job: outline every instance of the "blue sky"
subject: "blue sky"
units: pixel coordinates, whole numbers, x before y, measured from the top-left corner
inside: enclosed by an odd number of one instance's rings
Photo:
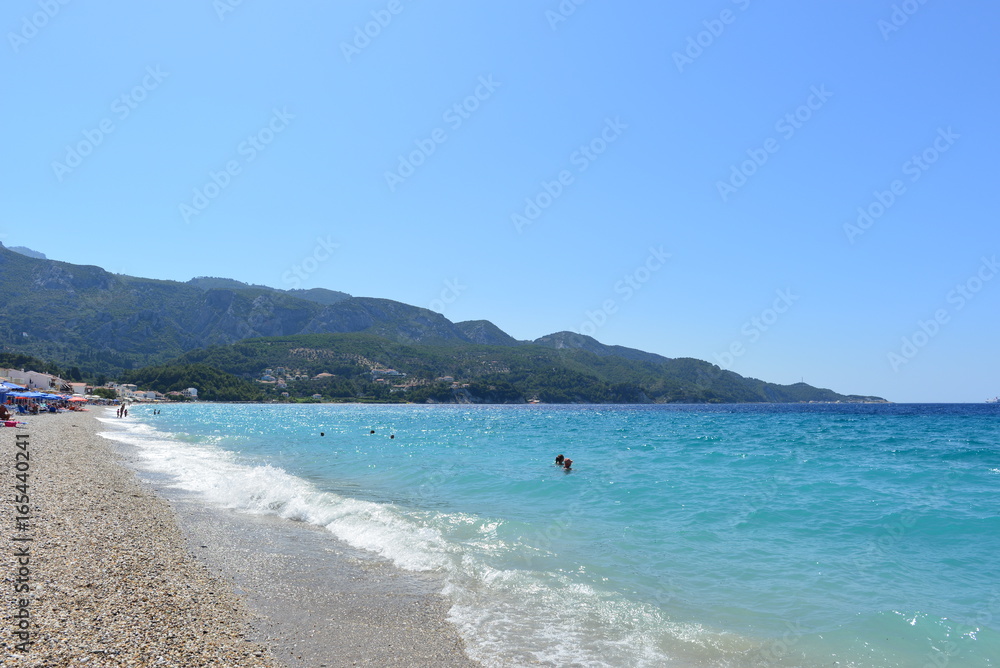
[[[430,3],[408,0],[346,3],[185,0],[164,3],[10,0],[0,11],[4,137],[0,242],[34,248],[53,258],[128,274],[183,281],[202,274],[280,287],[322,287],[434,308],[452,320],[489,319],[520,340],[562,330],[583,331],[606,343],[712,361],[741,374],[781,383],[799,382],[902,401],[981,401],[1000,392],[1000,279],[996,187],[1000,5],[984,2],[770,2],[750,0],[675,3],[639,2]]]

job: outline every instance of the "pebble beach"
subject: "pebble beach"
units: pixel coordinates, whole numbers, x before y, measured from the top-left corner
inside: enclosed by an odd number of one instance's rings
[[[454,629],[444,620],[447,609],[443,601],[406,581],[407,575],[376,563],[362,563],[347,553],[330,550],[329,563],[273,561],[252,534],[235,541],[232,533],[248,532],[243,519],[186,508],[187,523],[181,522],[175,508],[145,484],[100,434],[108,426],[97,419],[106,409],[94,407],[90,411],[30,416],[23,427],[0,429],[0,474],[5,498],[28,491],[27,522],[16,506],[6,502],[1,511],[3,549],[0,553],[0,577],[3,581],[0,663],[6,666],[262,666],[423,665],[472,666]],[[296,585],[296,568],[322,568],[330,586],[321,591]],[[26,646],[23,635],[25,623],[30,634]],[[312,533],[306,540],[327,539]]]

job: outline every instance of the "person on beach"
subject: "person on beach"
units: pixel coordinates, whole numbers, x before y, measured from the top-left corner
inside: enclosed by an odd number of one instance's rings
[[[8,420],[11,416],[10,412],[5,405],[0,405],[0,420]]]
[[[565,459],[563,454],[560,454],[555,457],[555,464],[558,466],[562,466],[564,459]]]
[[[564,459],[564,461],[563,465],[564,471],[569,472],[571,469],[573,460],[566,458],[568,459]]]

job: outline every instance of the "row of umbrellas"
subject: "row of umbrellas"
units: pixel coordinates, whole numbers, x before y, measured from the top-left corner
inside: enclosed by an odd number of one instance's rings
[[[67,396],[38,392],[9,392],[7,396],[21,398],[28,398],[52,400],[66,400]]]
[[[0,385],[0,396],[4,395],[17,398],[27,398],[51,400],[87,401],[83,397],[67,395],[62,395],[33,391],[24,391],[26,388],[17,384],[3,381]]]

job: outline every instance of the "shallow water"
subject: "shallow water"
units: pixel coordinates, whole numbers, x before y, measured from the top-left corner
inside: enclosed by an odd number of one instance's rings
[[[339,405],[276,406],[199,404],[162,407],[162,415],[137,405],[127,420],[109,419],[109,436],[137,447],[142,467],[215,505],[320,525],[351,545],[375,552],[407,570],[437,572],[471,656],[489,665],[670,666],[996,666],[1000,650],[1000,407],[875,405],[607,406],[399,406]],[[569,475],[551,464],[559,452],[575,460]]]

